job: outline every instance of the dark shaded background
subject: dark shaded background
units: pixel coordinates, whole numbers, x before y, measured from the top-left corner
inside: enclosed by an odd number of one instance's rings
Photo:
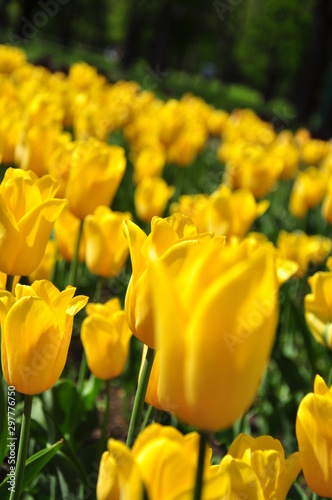
[[[326,0],[124,0],[22,0],[0,0],[0,19],[1,41],[22,47],[26,50],[30,59],[56,69],[66,69],[72,61],[83,58],[95,64],[112,79],[133,77],[152,90],[163,90],[175,95],[190,89],[218,107],[230,107],[234,103],[227,93],[219,100],[225,85],[236,84],[232,92],[243,94],[243,103],[255,108],[254,95],[267,103],[279,98],[290,104],[296,125],[309,125],[316,135],[326,139],[332,135],[332,0]],[[264,106],[256,106],[258,112],[264,110]],[[249,93],[252,88],[260,94]]]

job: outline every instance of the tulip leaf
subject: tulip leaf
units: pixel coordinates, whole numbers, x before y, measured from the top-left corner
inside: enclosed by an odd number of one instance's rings
[[[103,383],[103,381],[91,375],[89,379],[84,383],[83,390],[81,394],[81,398],[83,402],[84,406],[87,410],[90,410],[93,406],[98,395],[102,387]]]
[[[45,466],[56,454],[59,451],[63,444],[63,439],[46,448],[39,451],[27,459],[25,468],[23,481],[22,486],[22,491],[26,488],[37,475]],[[8,489],[7,483],[9,479],[10,475],[7,475],[5,479],[0,486],[0,498],[6,498],[3,496]]]

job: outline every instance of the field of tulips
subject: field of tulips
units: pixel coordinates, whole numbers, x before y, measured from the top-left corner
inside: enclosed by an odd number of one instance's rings
[[[308,129],[278,130],[247,108],[228,113],[191,94],[164,101],[132,81],[110,82],[85,62],[72,64],[68,75],[30,64],[21,49],[0,45],[0,303],[1,339],[0,430],[0,499],[189,500],[288,499],[332,498],[332,256],[332,143],[312,138]]]

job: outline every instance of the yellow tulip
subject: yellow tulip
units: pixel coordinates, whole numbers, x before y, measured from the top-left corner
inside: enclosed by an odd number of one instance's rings
[[[135,159],[134,164],[134,180],[135,184],[139,184],[144,178],[149,177],[158,177],[162,175],[163,168],[166,160],[165,155],[163,148],[162,149],[161,145],[154,147],[147,147],[138,153]]]
[[[257,203],[251,191],[246,189],[240,189],[233,192],[225,185],[221,185],[218,190],[211,195],[208,203],[205,209],[205,218],[206,230],[211,231],[217,234],[228,236],[236,236],[243,237],[248,231],[254,220],[265,212],[269,206],[267,199]]]
[[[314,167],[310,167],[302,172],[300,172],[295,180],[290,197],[289,208],[293,215],[300,218],[306,216],[308,209],[316,207],[322,200],[326,189],[326,178],[319,170]]]
[[[91,372],[98,378],[105,380],[109,380],[120,375],[124,369],[128,356],[131,335],[125,316],[125,312],[121,310],[120,302],[118,298],[114,298],[103,304],[87,304],[86,311],[89,316],[83,320],[81,332],[81,339],[87,358],[87,363]]]
[[[162,178],[156,177],[148,177],[150,178],[145,178],[137,185],[134,195],[135,210],[137,217],[144,222],[150,222],[153,216],[161,217],[165,210],[168,201],[173,195],[175,191],[174,187],[170,187]]]
[[[47,164],[49,158],[52,154],[61,144],[65,144],[69,142],[71,137],[69,133],[61,133],[61,129],[48,124],[43,126],[35,126],[27,130],[22,131],[19,139],[16,145],[15,154],[15,163],[24,170],[31,170],[39,177],[40,177],[48,173]]]
[[[152,424],[142,431],[135,442],[131,451],[124,444],[113,439],[108,440],[108,451],[104,452],[101,460],[97,486],[97,500],[115,499],[130,500],[143,498],[143,486],[146,490],[149,500],[175,499],[188,489],[193,490],[196,472],[199,439],[199,435],[193,432],[183,436],[176,428]],[[206,461],[205,474],[207,478],[212,474],[209,464],[211,454],[207,449],[206,454]]]
[[[246,241],[236,247],[222,247],[218,245],[198,246],[188,254],[181,265],[165,266],[161,259],[154,260],[150,265],[150,284],[152,292],[156,346],[160,351],[160,368],[158,390],[158,398],[164,408],[171,407],[178,418],[201,429],[210,430],[227,428],[248,409],[255,396],[272,348],[278,316],[278,283],[276,269],[276,253],[272,245],[266,245],[254,252],[250,251],[250,245]]]
[[[304,304],[305,308],[305,318],[311,332],[315,339],[320,343],[327,346],[332,350],[332,272],[318,272],[308,279],[312,292],[311,294],[306,295]]]
[[[322,206],[322,214],[323,216],[329,224],[332,224],[332,177],[328,183],[328,186],[327,191],[324,198]]]
[[[71,262],[74,256],[77,240],[79,230],[81,221],[66,208],[57,219],[54,225],[54,231],[59,253],[65,260]],[[84,231],[83,231],[80,242],[78,258],[78,262],[85,262],[85,240]]]
[[[257,476],[261,484],[265,499],[285,500],[288,492],[292,484],[295,480],[301,469],[300,456],[298,452],[292,454],[286,460],[283,448],[279,440],[274,439],[270,436],[261,436],[256,439],[246,434],[240,434],[233,442],[228,452],[229,455],[246,463],[250,466]]]
[[[148,248],[152,245],[160,258],[171,263],[173,259],[179,263],[185,258],[186,254],[193,245],[197,245],[200,241],[211,240],[213,235],[207,233],[198,235],[195,224],[188,218],[179,214],[175,214],[165,219],[154,217],[151,222],[151,232],[148,237],[137,225],[129,221],[124,221],[124,230],[129,243],[129,248],[132,264],[132,276],[128,286],[125,302],[125,308],[129,327],[135,336],[150,347],[155,348],[155,339],[153,321],[151,290],[147,273],[150,261]]]
[[[25,172],[19,169],[8,168],[0,187],[0,271],[13,275],[29,275],[34,271],[42,259],[54,222],[65,206],[65,200],[54,198],[57,186],[49,175],[38,179],[33,172]]]
[[[86,257],[86,265],[91,272],[97,275],[105,277],[115,277],[120,273],[125,263],[129,253],[128,242],[123,233],[123,221],[132,219],[130,212],[121,213],[119,212],[114,212],[106,206],[98,206],[93,215],[88,215],[84,222],[85,249]]]
[[[295,275],[297,277],[302,277],[308,271],[309,262],[313,262],[317,265],[322,263],[326,258],[330,252],[332,244],[331,240],[318,235],[309,236],[305,233],[301,231],[295,231],[291,233],[281,230],[278,235],[277,246],[280,258],[293,261],[297,263],[299,267]]]
[[[44,391],[52,387],[60,376],[65,365],[72,332],[74,315],[85,306],[89,297],[81,296],[73,298],[76,288],[69,286],[61,293],[51,282],[46,280],[36,281],[30,286],[16,285],[15,296],[6,291],[0,291],[1,339],[1,352],[2,368],[7,384],[15,386],[16,390],[24,394],[33,395]]]
[[[28,278],[30,283],[32,283],[37,280],[45,279],[50,280],[52,275],[54,266],[56,261],[57,253],[57,245],[55,240],[50,239],[47,243],[44,255],[40,263],[36,269],[30,274]]]
[[[172,202],[170,206],[170,210],[171,214],[180,213],[192,219],[196,226],[198,232],[204,232],[206,227],[205,216],[206,208],[209,202],[209,196],[206,194],[200,194],[188,195],[182,195],[177,202]]]
[[[326,156],[330,152],[331,148],[330,144],[322,140],[314,139],[310,139],[306,140],[302,146],[302,160],[306,163],[310,165],[318,165]]]
[[[21,66],[23,66],[26,62],[26,55],[24,51],[18,48],[5,45],[0,45],[0,73],[6,74],[10,74],[16,69]]]
[[[314,386],[314,393],[307,394],[302,400],[298,409],[296,424],[296,432],[299,448],[300,455],[304,476],[310,489],[318,495],[322,497],[332,498],[332,460],[331,456],[332,444],[332,434],[331,430],[332,416],[332,387],[329,389],[323,379],[318,375],[316,375]]]
[[[125,170],[126,162],[123,148],[116,146],[111,146],[90,138],[87,142],[79,142],[72,155],[72,161],[66,191],[66,197],[68,200],[68,205],[72,213],[82,220],[89,214],[92,214],[99,205],[105,205],[110,206]]]

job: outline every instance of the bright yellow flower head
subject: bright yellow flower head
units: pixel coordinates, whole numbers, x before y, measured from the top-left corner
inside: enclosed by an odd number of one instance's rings
[[[0,74],[2,73],[6,74],[10,74],[17,68],[24,65],[26,62],[26,55],[24,51],[18,48],[5,45],[0,45]]]
[[[307,234],[301,231],[295,231],[289,234],[287,231],[281,230],[278,235],[277,246],[280,258],[295,261],[299,266],[295,277],[302,277],[307,272],[309,263],[310,261],[317,265],[323,262],[331,251],[332,243],[330,239],[317,235],[308,236]]]
[[[307,394],[302,400],[299,406],[296,423],[296,432],[304,476],[310,489],[318,495],[322,497],[332,498],[332,462],[331,458],[332,442],[332,387],[329,389],[323,379],[318,375],[316,375],[314,386],[314,393]]]
[[[274,439],[270,436],[261,436],[256,439],[246,434],[240,434],[233,442],[227,454],[249,465],[259,479],[264,495],[265,499],[285,500],[288,492],[292,484],[295,480],[301,469],[300,457],[298,452],[292,454],[286,460],[284,451],[280,441]]]
[[[125,312],[121,310],[121,306],[118,298],[114,298],[103,304],[88,304],[86,309],[88,316],[82,323],[81,336],[82,343],[87,357],[87,363],[91,372],[98,378],[108,380],[119,376],[122,372],[125,366],[128,356],[131,335],[125,316]]]
[[[151,290],[147,273],[150,260],[149,249],[152,245],[159,258],[165,261],[169,266],[174,265],[175,267],[183,261],[191,247],[196,245],[200,242],[212,240],[213,235],[208,233],[204,234],[198,234],[195,224],[188,218],[180,214],[176,214],[165,219],[154,217],[151,222],[151,232],[148,237],[137,225],[129,221],[124,221],[124,231],[128,239],[133,271],[131,279],[128,286],[125,303],[125,308],[129,326],[134,335],[150,347],[155,347],[155,339],[153,321]]]
[[[233,192],[225,185],[221,185],[218,190],[211,195],[208,203],[205,209],[205,222],[207,231],[212,231],[217,234],[228,236],[236,236],[243,237],[248,231],[254,220],[265,212],[269,206],[269,202],[266,200],[257,203],[251,191],[246,189],[240,189]]]
[[[278,282],[276,270],[276,253],[272,245],[265,245],[253,252],[248,241],[236,246],[204,245],[195,247],[178,265],[169,266],[166,259],[155,259],[150,265],[156,347],[160,350],[160,361],[158,398],[162,406],[173,412],[183,421],[204,430],[224,429],[230,426],[248,409],[254,398],[271,351],[278,317]]]
[[[71,167],[67,184],[66,195],[69,207],[73,214],[82,220],[89,214],[92,214],[99,205],[103,205],[110,206],[121,180],[125,170],[126,162],[123,148],[116,146],[111,146],[94,139],[90,139],[86,142],[78,142],[77,146],[72,154]]]
[[[84,227],[86,262],[88,269],[93,273],[100,276],[109,277],[115,277],[120,273],[125,263],[129,253],[128,242],[123,232],[123,221],[132,219],[130,212],[121,213],[119,212],[114,212],[106,206],[98,206],[93,215],[88,215],[84,222]]]
[[[130,500],[143,498],[143,486],[146,490],[149,500],[176,499],[188,489],[192,495],[196,472],[199,437],[198,433],[191,433],[184,436],[175,428],[156,424],[152,424],[142,431],[135,442],[131,451],[124,444],[113,439],[108,440],[108,451],[104,452],[101,460],[97,485],[97,500],[116,499]],[[209,478],[212,474],[212,469],[209,465],[211,453],[206,449],[205,477]]]
[[[302,160],[306,163],[310,165],[318,165],[326,156],[330,152],[331,148],[329,143],[322,140],[314,139],[306,140],[302,146]]]
[[[204,232],[206,227],[205,220],[205,210],[209,202],[209,197],[207,194],[199,193],[200,194],[186,195],[182,195],[177,202],[172,202],[170,206],[170,214],[180,213],[192,219],[196,226],[198,232]]]
[[[65,365],[72,332],[74,315],[85,306],[89,297],[81,296],[73,297],[76,289],[70,285],[61,293],[49,280],[36,281],[30,286],[17,285],[15,289],[15,296],[6,291],[0,291],[1,339],[1,354],[2,368],[7,384],[15,386],[16,390],[25,394],[33,395],[44,391],[52,387],[60,376]]]
[[[332,224],[332,177],[331,177],[328,183],[327,191],[324,198],[322,206],[322,214],[323,216],[329,224]]]
[[[310,167],[299,173],[294,183],[290,198],[289,207],[292,214],[297,217],[304,217],[309,209],[317,206],[322,201],[326,188],[326,179],[322,172],[314,167]]]
[[[19,169],[8,168],[0,187],[0,271],[14,275],[28,275],[34,271],[42,259],[54,222],[65,206],[65,200],[54,198],[57,186],[49,175],[38,179],[33,172],[25,172]]]
[[[156,177],[145,178],[137,185],[134,196],[135,208],[136,214],[139,219],[145,222],[150,222],[153,216],[161,217],[165,210],[168,201],[173,195],[175,191],[174,187],[170,187],[162,178]]]
[[[305,308],[305,315],[306,321],[314,338],[320,343],[327,346],[332,350],[332,272],[317,272],[308,281],[312,289],[312,293],[305,296],[305,300],[304,304]]]
[[[164,151],[161,145],[154,147],[147,147],[138,153],[135,159],[134,164],[134,180],[135,184],[140,183],[144,178],[149,177],[158,177],[162,175],[163,168],[166,160]]]

